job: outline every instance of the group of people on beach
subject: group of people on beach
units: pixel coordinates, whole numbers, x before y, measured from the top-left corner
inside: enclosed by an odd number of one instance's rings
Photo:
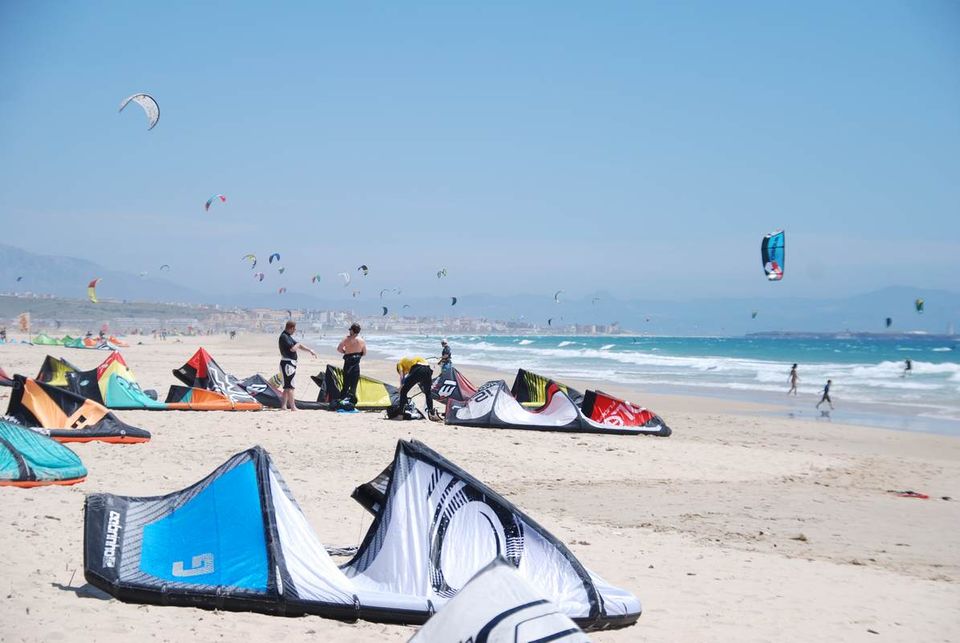
[[[343,380],[340,399],[334,402],[338,410],[352,410],[358,400],[356,393],[360,378],[360,361],[367,353],[366,341],[360,337],[361,326],[355,322],[349,327],[347,336],[337,345],[337,350],[343,357]],[[402,357],[395,366],[400,379],[400,394],[398,406],[400,410],[406,409],[410,392],[416,385],[424,395],[428,419],[439,422],[443,419],[433,406],[431,391],[433,371],[426,359],[418,356]],[[280,367],[282,378],[282,400],[281,409],[296,411],[294,378],[297,370],[297,352],[302,349],[317,358],[316,352],[305,344],[296,340],[293,336],[296,331],[296,322],[289,320],[279,337]],[[452,365],[452,354],[447,339],[442,339],[441,344],[441,356],[438,363],[442,369]]]

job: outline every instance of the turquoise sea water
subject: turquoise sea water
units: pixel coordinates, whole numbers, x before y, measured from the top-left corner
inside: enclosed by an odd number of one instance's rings
[[[832,397],[837,408],[828,419],[898,428],[960,434],[960,338],[914,336],[853,338],[727,337],[449,336],[456,363],[468,372],[471,365],[511,370],[521,367],[552,376],[634,385],[651,392],[721,396],[783,405],[785,413],[824,419],[812,409],[827,378],[833,379]],[[370,349],[392,358],[413,354],[429,356],[439,354],[438,338],[415,336],[369,336]],[[786,400],[788,373],[793,363],[799,363],[800,396]],[[904,377],[905,359],[913,360],[913,373]]]

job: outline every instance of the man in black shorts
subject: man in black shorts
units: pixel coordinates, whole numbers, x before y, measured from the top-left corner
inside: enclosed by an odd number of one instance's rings
[[[822,393],[822,396],[819,402],[817,403],[816,408],[819,409],[820,405],[825,402],[829,404],[831,410],[834,408],[830,396],[830,388],[832,384],[832,380],[828,379]]]
[[[284,331],[279,335],[279,348],[281,356],[280,365],[280,370],[282,377],[283,385],[281,409],[296,410],[294,381],[297,365],[297,350],[302,349],[317,357],[316,353],[306,345],[298,342],[293,338],[293,334],[296,330],[296,323],[292,320],[286,322]]]

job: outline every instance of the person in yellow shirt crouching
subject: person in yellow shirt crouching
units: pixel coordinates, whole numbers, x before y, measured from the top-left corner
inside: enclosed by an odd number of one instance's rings
[[[401,381],[399,408],[405,409],[408,399],[408,393],[414,386],[418,385],[426,398],[426,405],[428,418],[439,423],[442,419],[434,408],[431,395],[432,375],[432,370],[427,361],[421,357],[405,357],[397,362],[396,368]]]

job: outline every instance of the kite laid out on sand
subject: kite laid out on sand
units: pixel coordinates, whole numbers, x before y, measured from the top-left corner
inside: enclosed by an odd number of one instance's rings
[[[156,393],[151,390],[152,395],[142,390],[121,354],[115,350],[97,367],[88,371],[68,371],[64,378],[67,382],[67,388],[72,392],[99,403],[111,409],[124,410],[168,410],[167,404],[156,400]],[[49,356],[41,368],[41,377],[49,366],[59,361]]]
[[[193,356],[181,367],[173,370],[173,375],[179,380],[189,387],[208,390],[219,394],[227,398],[232,403],[232,410],[260,410],[261,406],[243,387],[238,378],[222,369],[204,348],[199,348]],[[177,401],[185,402],[190,401],[181,399]]]
[[[472,397],[477,391],[476,387],[457,369],[451,365],[441,369],[440,374],[432,381],[431,394],[434,400],[443,401],[451,400],[460,402],[464,402]]]
[[[783,229],[775,232],[765,235],[761,243],[761,257],[762,263],[766,276],[769,281],[777,281],[782,280],[784,272],[785,260],[785,235]]]
[[[255,374],[243,380],[241,384],[248,393],[265,408],[269,408],[278,409],[282,408],[282,393],[276,386],[259,374]],[[306,410],[325,410],[329,407],[326,403],[299,400],[295,400],[297,409]]]
[[[640,617],[641,606],[634,594],[609,584],[583,566],[570,549],[529,516],[481,482],[421,442],[399,441],[391,464],[373,481],[357,489],[353,496],[376,516],[352,560],[339,567],[332,559],[267,452],[258,446],[236,454],[206,477],[186,489],[154,497],[131,497],[100,493],[86,496],[84,524],[84,574],[88,582],[121,601],[288,615],[312,614],[336,619],[421,624],[452,600],[474,575],[502,555],[526,583],[584,629],[600,629],[630,625]],[[341,519],[316,510],[325,521]]]
[[[540,408],[548,402],[547,393],[548,389],[551,384],[555,385],[562,391],[567,394],[574,403],[579,406],[583,400],[584,395],[575,389],[557,381],[521,368],[517,372],[510,392],[516,400],[525,407]]]
[[[547,388],[547,402],[543,407],[533,411],[523,407],[511,394],[504,381],[490,381],[480,387],[475,395],[466,402],[449,404],[445,419],[445,424],[498,429],[520,429],[577,433],[596,433],[620,435],[652,435],[666,437],[672,432],[658,416],[638,406],[596,391],[587,391],[584,397],[584,409],[579,408],[569,396],[554,383]]]
[[[26,488],[50,485],[72,485],[83,481],[88,474],[80,459],[73,451],[45,435],[31,429],[15,425],[5,421],[0,421],[0,486],[12,486]]]
[[[123,100],[120,105],[119,112],[121,112],[132,102],[138,105],[143,109],[148,121],[148,130],[152,130],[159,121],[160,113],[159,106],[156,100],[148,94],[144,93],[139,93],[130,96]]]
[[[395,387],[377,379],[361,375],[356,390],[356,399],[354,406],[357,410],[366,411],[382,411],[399,403],[399,390]],[[342,398],[343,373],[342,369],[328,364],[323,374],[310,376],[320,389],[317,401],[329,405],[335,404]]]
[[[82,442],[99,441],[111,443],[139,443],[149,441],[151,434],[147,431],[124,423],[104,406],[67,390],[16,375],[6,415],[14,419],[23,426],[43,428],[43,433],[59,442]]]
[[[516,568],[502,556],[495,559],[481,570],[436,614],[410,639],[408,643],[446,643],[452,641],[527,642],[536,641],[562,643],[589,643],[589,639],[577,625],[554,603],[550,601],[519,574]]]

